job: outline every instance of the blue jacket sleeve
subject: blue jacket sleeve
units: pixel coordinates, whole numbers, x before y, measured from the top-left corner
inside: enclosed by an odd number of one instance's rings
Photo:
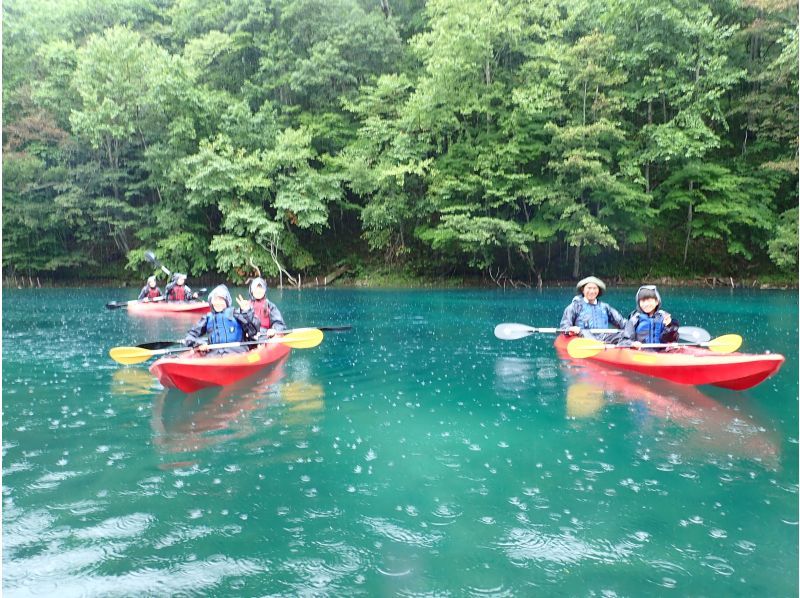
[[[140,292],[139,297],[138,295],[138,300],[142,300],[143,299],[147,296],[148,292],[148,285],[145,285]]]

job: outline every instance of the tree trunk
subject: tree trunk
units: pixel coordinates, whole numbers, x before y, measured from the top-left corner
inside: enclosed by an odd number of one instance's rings
[[[580,271],[580,245],[576,245],[574,253],[573,268],[573,278],[578,278]]]
[[[693,203],[691,199],[690,199],[688,207],[687,222],[687,232],[685,242],[683,261],[684,266],[686,264],[688,255],[688,250],[691,236],[693,213]],[[693,189],[693,181],[689,181],[689,187],[690,193]]]

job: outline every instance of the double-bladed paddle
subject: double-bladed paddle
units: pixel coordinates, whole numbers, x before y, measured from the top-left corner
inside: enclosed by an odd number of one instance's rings
[[[207,345],[208,350],[264,344],[283,344],[296,349],[303,349],[315,347],[321,343],[323,339],[322,330],[311,328],[297,329],[288,334],[267,339],[251,341],[224,343]],[[114,347],[109,352],[110,357],[119,363],[127,365],[141,363],[156,356],[190,351],[194,348],[184,347],[169,349],[153,350],[140,347]]]
[[[559,328],[539,328],[517,323],[503,323],[497,325],[494,330],[495,336],[502,340],[517,340],[531,335],[536,333],[553,334],[566,332],[567,331]],[[683,340],[695,343],[700,343],[709,341],[711,337],[707,331],[701,328],[689,326],[682,326],[678,328],[679,337]],[[590,329],[589,331],[594,334],[615,333],[620,331],[617,329]]]
[[[645,349],[668,348],[677,348],[689,346],[705,347],[714,352],[723,354],[735,352],[742,344],[742,336],[735,334],[729,334],[718,337],[707,342],[675,343],[650,343],[642,344],[638,348]],[[629,348],[611,344],[606,344],[595,339],[575,338],[567,346],[567,351],[570,357],[578,359],[592,357],[605,350]]]
[[[181,340],[174,341],[157,341],[136,345],[137,348],[152,350],[158,350],[183,344]],[[312,327],[315,329],[322,331],[340,332],[352,329],[352,325],[346,325],[342,326],[324,326]],[[299,330],[305,330],[308,328],[291,329],[277,332],[276,335],[283,335],[298,331]],[[260,338],[270,338],[263,335],[259,335]]]
[[[122,302],[112,301],[106,304],[106,308],[111,310],[120,308],[127,307],[132,304],[144,303],[143,301],[136,299],[138,300],[134,300],[126,301]],[[165,300],[165,296],[161,296],[149,300],[149,302],[159,302]]]

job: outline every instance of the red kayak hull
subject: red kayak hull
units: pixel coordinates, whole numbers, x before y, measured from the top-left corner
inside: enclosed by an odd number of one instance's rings
[[[226,354],[221,356],[204,356],[194,353],[185,357],[159,359],[150,367],[150,371],[165,388],[176,388],[188,394],[209,386],[223,386],[231,384],[256,373],[289,354],[291,350],[288,346],[278,343],[261,345],[256,349],[243,353]]]
[[[127,308],[128,313],[139,315],[153,315],[157,316],[170,315],[198,315],[210,312],[210,304],[204,301],[186,302],[160,302],[142,302],[129,304]]]
[[[777,372],[785,361],[784,356],[777,354],[751,354],[735,353],[723,354],[697,347],[683,347],[680,351],[661,352],[643,351],[626,348],[607,349],[589,358],[592,362],[619,369],[631,371],[681,384],[692,385],[712,385],[737,390],[743,390],[757,385]],[[555,342],[555,346],[560,355],[568,358],[567,346],[575,337],[559,335]]]

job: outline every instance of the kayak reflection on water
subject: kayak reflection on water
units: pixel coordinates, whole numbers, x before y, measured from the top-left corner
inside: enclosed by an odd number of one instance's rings
[[[656,444],[667,443],[670,452],[701,455],[711,454],[741,457],[755,460],[770,468],[777,468],[779,463],[779,449],[777,443],[769,437],[765,429],[750,415],[722,404],[695,387],[671,383],[667,381],[644,378],[632,373],[621,373],[586,362],[569,366],[569,385],[566,395],[566,416],[576,420],[600,416],[605,409],[624,404],[631,410],[641,430],[673,424],[678,427],[673,434],[660,435],[653,429],[644,434]]]
[[[151,421],[154,445],[162,454],[169,455],[198,452],[213,446],[236,440],[253,438],[247,449],[256,451],[263,445],[273,445],[277,442],[275,433],[264,434],[265,429],[276,428],[294,430],[307,430],[324,407],[322,385],[305,382],[284,382],[286,359],[282,359],[260,377],[251,377],[229,386],[209,388],[190,395],[171,389],[163,391],[154,400]],[[165,464],[164,467],[183,467],[196,461]]]

